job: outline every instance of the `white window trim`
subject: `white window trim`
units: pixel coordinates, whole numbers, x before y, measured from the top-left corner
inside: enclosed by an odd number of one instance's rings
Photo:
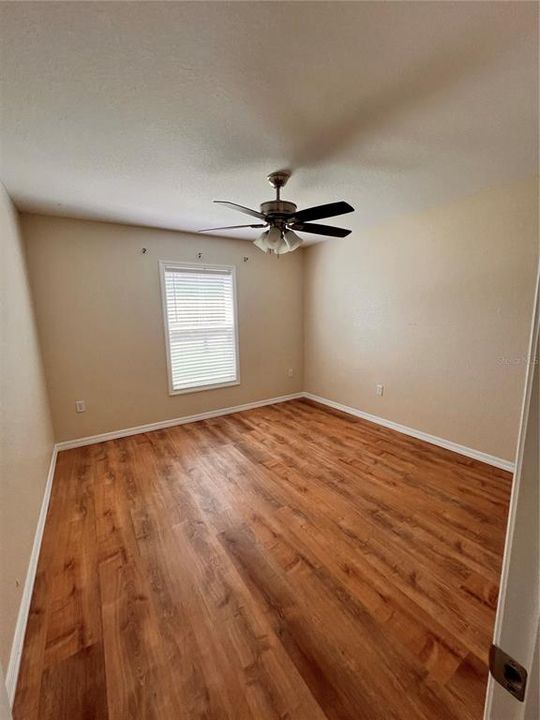
[[[171,261],[159,260],[159,265],[162,305],[162,318],[165,340],[168,382],[168,390],[170,396],[182,394],[194,393],[209,390],[240,385],[240,373],[239,333],[236,276],[236,265],[212,265],[204,263],[190,263],[178,261]],[[165,270],[169,267],[204,270],[230,271],[232,278],[234,319],[235,323],[236,363],[236,380],[223,383],[210,384],[177,390],[173,388],[172,378],[171,355],[165,281]]]

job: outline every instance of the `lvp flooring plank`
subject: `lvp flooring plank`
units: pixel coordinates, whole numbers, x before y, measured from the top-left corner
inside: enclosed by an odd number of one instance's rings
[[[40,698],[39,717],[48,720],[71,720],[75,719],[88,720],[107,717],[106,687],[102,646],[100,642],[87,646],[58,662],[52,664],[44,671]]]
[[[487,676],[487,657],[493,627],[511,483],[511,474],[302,399],[248,411],[63,452],[59,455],[31,607],[14,710],[14,720],[194,720],[481,720]]]

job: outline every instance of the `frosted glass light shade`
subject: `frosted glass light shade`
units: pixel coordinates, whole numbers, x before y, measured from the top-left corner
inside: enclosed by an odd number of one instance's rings
[[[290,230],[283,231],[276,227],[272,227],[265,231],[254,241],[254,245],[264,252],[271,252],[278,255],[284,254],[294,250],[302,244],[302,240],[297,234]]]
[[[292,252],[296,249],[302,244],[303,240],[296,233],[291,230],[286,230],[284,234],[284,238],[289,250]]]

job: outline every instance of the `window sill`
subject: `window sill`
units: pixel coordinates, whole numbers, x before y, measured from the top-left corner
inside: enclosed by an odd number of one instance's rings
[[[209,390],[217,389],[227,387],[235,386],[240,384],[240,379],[224,383],[210,384],[208,385],[191,387],[177,390],[169,389],[169,396],[199,392]]]

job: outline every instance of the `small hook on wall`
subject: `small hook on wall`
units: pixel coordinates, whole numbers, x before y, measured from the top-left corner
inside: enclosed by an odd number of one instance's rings
[[[244,256],[243,258],[243,262],[245,263],[249,261],[249,257],[248,256]]]
[[[203,259],[204,255],[202,252],[198,252],[197,255],[198,260]]]
[[[141,254],[146,254],[147,252],[147,248],[143,247],[141,250]]]

